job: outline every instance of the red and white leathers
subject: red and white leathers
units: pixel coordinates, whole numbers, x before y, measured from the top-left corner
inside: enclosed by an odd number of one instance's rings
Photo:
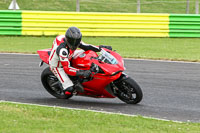
[[[74,68],[70,66],[70,62],[74,55],[75,50],[70,50],[65,42],[65,36],[63,35],[59,35],[61,36],[57,36],[53,42],[52,49],[49,59],[49,63],[50,67],[51,70],[54,74],[59,80],[62,83],[63,89],[67,89],[69,87],[73,86],[73,83],[67,75],[76,76],[76,73],[79,69]],[[82,41],[78,47],[84,50],[92,50],[96,52],[100,51],[98,47],[92,45],[84,44]]]

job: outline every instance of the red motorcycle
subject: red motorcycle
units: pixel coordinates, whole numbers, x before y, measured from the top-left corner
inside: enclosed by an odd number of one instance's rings
[[[61,84],[57,78],[51,71],[49,67],[43,70],[41,76],[41,80],[44,87],[49,93],[57,98],[65,99],[69,99],[74,95],[84,96],[88,96],[98,98],[113,98],[117,97],[121,100],[129,104],[135,104],[139,103],[142,99],[143,95],[142,91],[139,85],[130,77],[123,72],[125,70],[123,58],[119,54],[114,51],[109,50],[102,47],[102,50],[98,53],[90,50],[86,51],[80,50],[76,50],[76,54],[73,57],[71,64],[73,67],[84,70],[92,70],[92,75],[88,78],[79,77],[73,76],[69,76],[74,83],[79,82],[83,85],[84,90],[75,90],[74,94],[68,95],[64,95]],[[41,67],[44,61],[47,64],[49,64],[49,56],[52,49],[46,49],[44,50],[39,50],[37,51],[42,61],[40,65]]]

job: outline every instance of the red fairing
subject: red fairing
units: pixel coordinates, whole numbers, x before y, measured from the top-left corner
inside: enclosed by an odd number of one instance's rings
[[[49,64],[49,58],[51,50],[52,49],[45,49],[41,50],[38,50],[37,52],[39,55],[41,60],[47,64]]]
[[[106,86],[112,82],[113,81],[117,79],[121,76],[121,73],[118,74],[114,76],[106,76],[103,74],[98,74],[94,75],[93,80],[86,82],[83,83],[84,88],[85,92],[81,95],[86,95],[88,92],[91,93],[92,96],[95,96],[101,98],[112,98],[116,97],[112,95],[106,90]]]
[[[81,54],[75,58],[73,58],[72,62],[72,66],[79,69],[85,70],[89,70],[91,66],[92,63],[96,64],[102,68],[104,71],[106,76],[107,75],[111,75],[116,72],[119,71],[124,71],[125,69],[123,63],[123,59],[120,55],[113,51],[107,50],[106,48],[106,52],[107,51],[112,55],[118,60],[118,64],[113,64],[115,65],[111,64],[103,63],[100,62],[96,59],[94,58],[98,57],[97,53],[93,51],[90,50],[85,52]]]
[[[112,64],[102,63],[97,60],[93,60],[93,62],[99,66],[104,70],[106,76],[107,75],[111,75],[118,71],[124,71],[125,69],[123,64],[123,60],[121,56],[115,52],[114,51],[106,50],[118,60],[118,64]]]
[[[90,70],[90,69],[92,62],[91,58],[98,57],[98,54],[97,56],[96,52],[89,50],[87,51],[86,51],[82,53],[81,53],[77,56],[73,58],[72,62],[72,66],[79,69],[86,70]]]

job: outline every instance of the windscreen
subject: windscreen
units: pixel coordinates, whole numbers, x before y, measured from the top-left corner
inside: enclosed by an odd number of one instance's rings
[[[102,49],[100,52],[100,54],[98,58],[98,60],[99,60],[106,63],[111,64],[118,64],[118,63],[115,57],[106,51]]]

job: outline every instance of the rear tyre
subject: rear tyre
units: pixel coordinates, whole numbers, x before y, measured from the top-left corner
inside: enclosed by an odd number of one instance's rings
[[[135,104],[139,103],[142,99],[143,98],[143,94],[141,89],[140,87],[132,78],[128,77],[129,78],[124,79],[119,82],[115,84],[118,89],[117,92],[116,96],[121,100],[127,103],[128,104]]]
[[[72,97],[74,95],[65,95],[63,92],[63,88],[62,90],[61,84],[59,80],[57,78],[51,71],[49,67],[48,67],[44,69],[41,75],[41,80],[44,87],[49,93],[57,98],[62,99],[68,99]]]

